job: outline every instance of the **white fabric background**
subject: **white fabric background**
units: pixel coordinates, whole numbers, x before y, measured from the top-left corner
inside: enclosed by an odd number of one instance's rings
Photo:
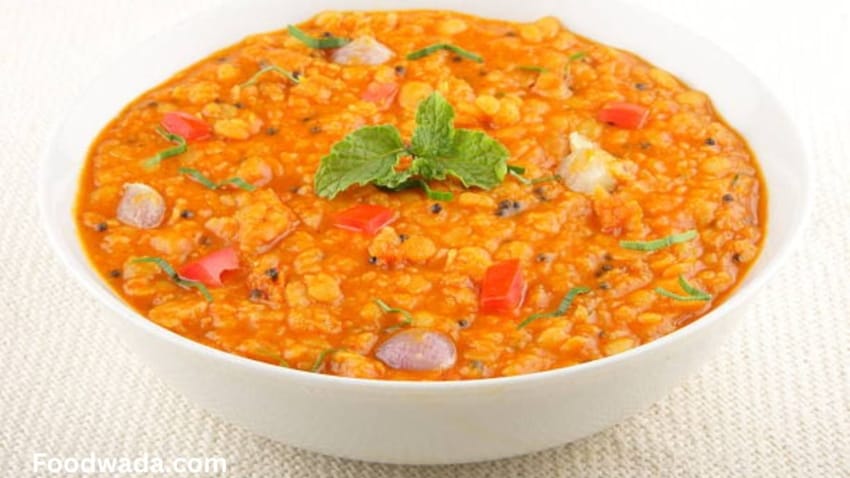
[[[707,36],[729,50],[767,81],[795,118],[819,172],[815,213],[801,249],[762,293],[724,349],[703,370],[649,410],[609,430],[574,444],[525,457],[466,466],[413,468],[360,463],[310,454],[252,435],[205,413],[167,388],[117,342],[98,305],[66,275],[42,239],[33,198],[35,165],[45,144],[47,131],[94,75],[137,42],[211,5],[203,0],[89,1],[0,0],[0,314],[0,474],[17,477],[30,475],[34,451],[59,456],[137,456],[145,452],[163,457],[213,455],[229,459],[229,476],[287,476],[470,477],[663,476],[711,477],[730,476],[850,476],[850,248],[847,244],[850,225],[850,4],[847,0],[769,1],[713,0],[650,0],[640,2]]]

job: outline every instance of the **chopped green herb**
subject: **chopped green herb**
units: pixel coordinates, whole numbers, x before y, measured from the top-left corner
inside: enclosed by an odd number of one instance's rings
[[[181,136],[169,132],[159,125],[156,130],[156,132],[165,139],[176,144],[176,146],[162,150],[152,157],[146,160],[143,164],[143,168],[150,169],[156,167],[162,160],[187,152],[187,141]]]
[[[412,323],[413,317],[411,313],[403,309],[392,307],[390,306],[380,299],[373,299],[373,303],[374,303],[385,313],[396,313],[402,315],[406,319],[407,323]]]
[[[237,187],[246,191],[255,191],[256,187],[239,177],[232,177],[225,180],[219,183],[219,187],[224,185],[231,184]]]
[[[403,309],[392,307],[390,306],[380,299],[373,299],[373,302],[385,313],[394,313],[402,315],[404,319],[399,323],[393,326],[386,328],[385,331],[390,332],[405,326],[411,325],[413,322],[413,317],[411,313]]]
[[[253,191],[257,188],[249,183],[238,177],[229,178],[219,183],[216,183],[204,175],[199,171],[197,169],[185,167],[178,168],[179,173],[188,175],[201,184],[210,189],[218,189],[227,184],[232,184],[235,186],[247,191]]]
[[[569,55],[568,59],[570,62],[577,61],[581,60],[587,57],[587,53],[583,51],[579,52]]]
[[[297,39],[309,47],[315,49],[332,49],[339,48],[349,43],[350,39],[331,36],[325,36],[318,38],[313,37],[294,25],[288,25],[288,31],[291,36]]]
[[[734,187],[739,180],[740,178],[740,174],[736,173],[733,178],[730,184],[730,188]]]
[[[525,168],[519,168],[510,166],[508,168],[508,173],[513,176],[521,183],[525,185],[529,185],[533,184],[532,180],[527,178],[523,175]],[[519,169],[523,169],[521,173]]]
[[[484,62],[483,57],[477,54],[464,49],[458,46],[448,43],[437,43],[412,52],[407,55],[405,59],[412,60],[416,60],[430,55],[441,50],[447,50],[459,56],[478,63]]]
[[[712,299],[712,296],[708,293],[697,289],[686,281],[683,275],[680,275],[678,279],[679,284],[683,291],[685,291],[687,295],[683,295],[677,294],[661,287],[655,288],[655,292],[663,296],[679,301],[708,301]]]
[[[140,257],[132,260],[131,263],[154,263],[164,272],[171,278],[176,280],[180,278],[177,273],[169,263],[163,259],[158,257]]]
[[[275,65],[270,65],[260,69],[245,82],[239,85],[243,88],[256,84],[259,78],[267,72],[276,72],[285,77],[294,83],[300,83],[300,78],[293,73],[285,69]]]
[[[404,322],[403,322],[385,328],[384,327],[383,332],[388,333],[393,333],[401,329],[407,325],[409,325]]]
[[[284,359],[286,358],[281,357],[279,361],[279,366],[287,368],[291,368],[290,364]]]
[[[344,349],[340,348],[327,348],[329,349],[322,350],[314,362],[310,370],[312,372],[319,372],[328,356]]]
[[[271,349],[263,344],[258,344],[254,348],[254,352],[270,360],[278,361],[282,360],[280,352],[276,350]]]
[[[696,230],[689,230],[684,232],[667,236],[656,240],[646,241],[620,241],[620,246],[625,249],[644,251],[654,251],[668,247],[673,245],[690,241],[699,236]]]
[[[557,174],[553,174],[555,175],[546,176],[535,178],[531,180],[531,184],[535,184],[534,185],[546,182],[555,181],[559,181],[561,180],[561,176]]]
[[[591,288],[581,286],[570,289],[560,303],[556,310],[549,312],[532,314],[520,323],[517,327],[518,330],[527,326],[538,319],[549,318],[563,316],[570,307],[572,303],[578,295],[591,292]]]
[[[519,182],[525,185],[533,185],[545,182],[560,180],[560,176],[556,174],[556,175],[545,176],[532,179],[526,178],[524,175],[526,168],[514,165],[508,165],[507,167],[508,173],[515,177]]]
[[[178,285],[187,288],[194,288],[198,290],[207,302],[212,302],[213,300],[212,296],[204,284],[194,281],[187,280],[180,278],[174,268],[164,259],[157,257],[140,257],[130,261],[133,263],[153,263],[155,264]]]
[[[681,288],[690,296],[695,297],[703,298],[707,300],[711,299],[711,295],[706,292],[700,290],[688,283],[682,275],[680,275],[678,281]]]
[[[449,191],[438,191],[431,189],[426,181],[422,180],[420,184],[425,192],[427,197],[430,199],[438,201],[451,201],[453,198],[453,193]]]
[[[415,181],[442,180],[452,176],[460,180],[464,187],[477,187],[491,189],[502,182],[507,171],[506,161],[509,154],[506,148],[496,140],[480,131],[453,128],[454,111],[450,104],[438,93],[434,93],[418,106],[415,128],[410,147],[405,146],[398,129],[392,125],[367,126],[354,131],[332,146],[330,154],[323,158],[314,179],[315,192],[320,196],[331,199],[350,186],[371,184],[392,190],[404,189],[416,184]],[[400,171],[395,169],[403,156],[413,156],[410,168]],[[441,198],[448,197],[447,193],[433,191]]]
[[[547,72],[549,71],[547,68],[539,66],[533,65],[520,65],[515,68],[519,70],[539,73]]]
[[[210,189],[218,189],[218,184],[214,182],[205,176],[199,171],[197,169],[185,167],[178,168],[179,173],[189,176],[199,183]]]

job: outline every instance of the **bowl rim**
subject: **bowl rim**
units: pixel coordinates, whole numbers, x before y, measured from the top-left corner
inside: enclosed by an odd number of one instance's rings
[[[788,239],[778,245],[773,257],[769,261],[760,256],[755,263],[767,261],[755,276],[751,270],[745,275],[749,283],[738,284],[727,299],[704,315],[664,336],[621,353],[570,366],[519,375],[476,379],[419,381],[353,378],[293,369],[251,359],[202,344],[156,324],[132,309],[114,293],[106,292],[96,281],[100,279],[87,276],[64,250],[59,232],[49,221],[47,168],[55,151],[60,133],[91,90],[105,77],[110,68],[105,68],[89,82],[75,98],[67,112],[54,120],[46,145],[39,156],[35,177],[39,222],[46,233],[49,245],[71,276],[101,304],[132,326],[137,327],[148,336],[167,342],[212,363],[218,362],[245,369],[253,373],[317,386],[348,387],[352,386],[387,391],[406,391],[444,393],[511,386],[533,385],[550,380],[566,379],[616,366],[639,356],[646,355],[700,332],[741,306],[769,281],[786,261],[801,240],[810,220],[814,202],[814,164],[792,116],[764,82],[725,48],[660,13],[630,2],[626,6],[643,14],[659,17],[670,26],[712,47],[750,75],[763,92],[765,99],[780,112],[792,133],[802,155],[798,160],[805,174],[801,187],[800,214]],[[194,16],[180,21],[163,31],[152,34],[131,46],[127,51],[133,51],[163,42],[161,38],[187,24],[194,24],[214,15],[221,10],[236,8],[236,2],[226,2],[200,11]],[[461,3],[451,11],[468,12]],[[771,194],[770,184],[765,184],[763,194]],[[393,10],[421,10],[415,7],[393,8]],[[120,64],[121,59],[108,62],[107,67]],[[75,184],[79,182],[80,170],[75,170]],[[772,228],[767,220],[765,238]],[[612,45],[616,48],[628,51],[628,46]],[[364,11],[379,11],[385,9],[377,8]],[[73,215],[76,209],[72,208],[68,212]],[[348,10],[362,10],[353,6]]]

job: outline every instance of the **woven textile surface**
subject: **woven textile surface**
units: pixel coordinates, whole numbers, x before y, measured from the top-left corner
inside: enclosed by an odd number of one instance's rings
[[[205,0],[81,0],[77,1],[1,0],[0,9],[0,211],[0,476],[31,476],[34,452],[60,457],[109,456],[221,456],[228,460],[227,476],[428,477],[451,476],[479,477],[658,476],[711,477],[740,476],[850,477],[850,219],[850,3],[846,1],[643,0],[639,2],[712,39],[754,70],[780,99],[795,120],[818,171],[815,212],[799,248],[778,275],[758,295],[742,323],[705,367],[651,408],[618,425],[579,442],[524,457],[462,466],[408,467],[361,463],[301,451],[254,435],[211,416],[168,388],[118,341],[101,308],[65,272],[43,239],[34,198],[34,173],[50,129],[94,76],[140,41],[213,5]]]

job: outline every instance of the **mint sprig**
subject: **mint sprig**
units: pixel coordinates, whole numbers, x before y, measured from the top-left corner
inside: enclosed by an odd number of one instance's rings
[[[503,181],[507,172],[508,150],[495,139],[480,131],[454,128],[454,109],[440,94],[435,92],[417,106],[416,127],[409,147],[405,145],[397,128],[392,125],[369,126],[358,129],[333,145],[329,154],[322,159],[314,180],[314,189],[319,196],[331,199],[351,186],[372,184],[391,190],[398,190],[417,185],[427,185],[428,180],[446,180],[450,176],[458,179],[464,187],[493,188]],[[405,155],[413,158],[410,167],[404,170],[396,170],[401,160]]]

